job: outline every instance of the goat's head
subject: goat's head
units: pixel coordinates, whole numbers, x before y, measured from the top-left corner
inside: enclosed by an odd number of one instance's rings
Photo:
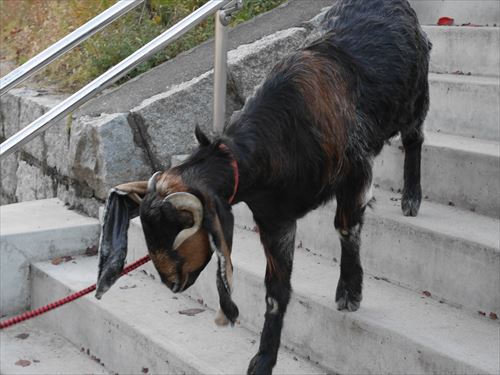
[[[238,308],[231,299],[232,265],[230,256],[232,243],[233,221],[230,205],[208,192],[186,187],[176,168],[163,172],[157,172],[147,181],[134,182],[117,186],[110,191],[106,205],[101,236],[99,255],[99,270],[96,297],[100,298],[113,284],[122,272],[127,253],[127,231],[130,219],[140,215],[149,254],[158,272],[163,283],[175,293],[184,291],[194,283],[215,252],[218,259],[217,286],[222,312],[215,321],[219,324],[234,323],[238,315]],[[196,134],[201,146],[209,140]]]
[[[175,293],[183,291],[192,285],[209,261],[212,255],[208,232],[203,226],[204,209],[201,200],[195,195],[185,191],[182,184],[169,185],[169,181],[177,180],[176,176],[166,173],[153,175],[148,184],[148,191],[141,205],[140,212],[141,220],[150,256],[163,282]],[[157,190],[157,184],[167,185]],[[166,195],[161,192],[170,191]],[[177,187],[176,191],[172,188]]]

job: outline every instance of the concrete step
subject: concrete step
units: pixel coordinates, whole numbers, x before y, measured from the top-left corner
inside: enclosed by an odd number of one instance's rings
[[[335,289],[339,274],[337,263],[301,249],[296,249],[292,282],[294,292],[288,309],[282,338],[284,343],[314,361],[334,372],[355,374],[410,373],[426,374],[435,373],[499,373],[499,357],[498,324],[490,319],[455,308],[389,283],[379,278],[367,276],[364,285],[364,300],[358,313],[337,312],[334,300]],[[258,332],[262,327],[264,310],[264,283],[265,259],[257,234],[251,231],[236,229],[233,243],[234,287],[233,297],[240,310],[241,323]],[[201,299],[211,307],[217,308],[218,300],[215,284],[216,262],[211,261],[196,283],[185,293],[196,299]],[[139,223],[134,220],[131,227],[129,252],[132,259],[145,251],[144,239],[138,234],[140,230]],[[146,264],[148,271],[153,269],[152,264]]]
[[[498,177],[500,173],[500,146],[498,142],[469,138],[427,131],[422,153],[422,185],[423,195],[434,201],[459,207],[498,218],[500,214],[500,182]],[[386,146],[374,162],[374,183],[386,190],[399,191],[403,186],[403,171],[404,153],[399,140],[395,139],[390,146]]]
[[[471,23],[482,25],[489,25],[500,24],[500,3],[496,0],[450,0],[440,1],[418,0],[410,0],[410,4],[417,13],[420,23],[426,25],[436,25],[440,17],[446,16],[454,19],[456,25]]]
[[[430,72],[447,73],[461,72],[467,74],[499,77],[500,55],[500,27],[477,27],[435,26],[423,26],[424,30],[433,44],[431,55]]]
[[[29,268],[31,262],[45,260],[82,253],[88,248],[98,245],[100,229],[99,223],[97,219],[84,216],[74,211],[68,210],[59,199],[48,199],[1,206],[0,211],[0,283],[1,287],[0,300],[0,315],[3,316],[15,313],[28,308],[30,303],[29,284]]]
[[[182,296],[175,296],[164,286],[139,270],[120,279],[100,302],[92,296],[88,296],[38,318],[40,323],[71,341],[75,346],[87,349],[114,373],[135,374],[145,373],[178,374],[244,374],[250,360],[257,350],[259,337],[238,324],[233,328],[217,327],[213,321],[215,313],[196,302]],[[33,266],[32,291],[34,306],[38,306],[85,287],[95,281],[98,260],[94,257],[83,257],[57,266],[50,263],[38,263]],[[326,373],[321,368],[295,354],[283,349],[280,354],[280,361],[276,369],[275,374],[313,374]],[[181,314],[183,310],[196,308],[206,310],[192,316]]]
[[[486,77],[451,74],[440,74],[430,73],[429,77],[430,91],[430,109],[425,122],[425,129],[434,131],[495,141],[500,141],[500,79],[496,77]]]
[[[98,359],[86,354],[84,348],[77,348],[68,341],[55,333],[39,327],[36,321],[27,321],[0,331],[0,373],[6,375],[53,375],[110,374],[100,363]]]
[[[460,306],[474,313],[479,311],[500,313],[500,273],[500,245],[499,220],[427,201],[423,203],[418,217],[403,217],[400,207],[400,194],[390,193],[375,189],[374,195],[377,200],[373,209],[367,210],[366,219],[362,234],[361,260],[365,270],[369,273],[418,292],[429,291],[435,299],[444,301],[451,305]],[[335,201],[313,211],[298,222],[296,245],[328,260],[340,260],[340,243],[336,232],[333,227],[335,212]],[[240,228],[253,229],[254,225],[252,214],[246,205],[239,204],[233,207],[236,223]]]

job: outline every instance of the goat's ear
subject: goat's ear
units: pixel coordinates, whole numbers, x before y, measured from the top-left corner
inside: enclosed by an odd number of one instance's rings
[[[195,130],[195,136],[200,146],[208,146],[212,143],[211,142],[204,132],[203,132],[199,126],[200,125],[196,125]]]
[[[210,243],[212,249],[216,254],[218,258],[218,266],[216,278],[217,287],[219,295],[219,301],[221,309],[218,314],[215,322],[219,325],[234,324],[239,314],[238,308],[231,298],[232,286],[233,268],[231,258],[232,241],[234,224],[234,220],[230,205],[221,201],[216,197],[207,204],[208,228]]]
[[[127,253],[127,232],[130,220],[139,215],[139,209],[141,201],[147,191],[148,181],[139,181],[120,185],[111,189],[108,196],[105,207],[99,247],[99,257],[98,278],[96,292],[96,298],[100,299],[105,292],[109,289],[120,276],[123,269]]]

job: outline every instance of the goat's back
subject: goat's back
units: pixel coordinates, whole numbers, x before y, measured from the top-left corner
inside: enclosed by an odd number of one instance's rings
[[[406,0],[342,0],[327,13],[323,23],[326,33],[322,38],[311,45],[309,49],[318,50],[335,55],[339,50],[348,55],[357,68],[359,95],[357,107],[371,123],[379,134],[386,138],[398,131],[405,131],[407,127],[413,126],[413,121],[419,110],[415,105],[428,93],[427,75],[431,45],[419,24],[416,14]]]

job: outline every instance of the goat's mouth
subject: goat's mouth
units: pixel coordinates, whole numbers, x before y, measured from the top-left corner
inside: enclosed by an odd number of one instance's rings
[[[174,294],[183,292],[183,291],[187,290],[190,286],[194,284],[199,275],[200,271],[191,272],[183,275],[182,274],[176,275],[170,277],[166,277],[160,274],[162,281]]]
[[[176,293],[180,293],[187,289],[189,280],[189,274],[185,275],[180,274],[167,277],[164,277],[166,276],[160,274],[161,279],[164,284],[175,294]],[[189,284],[190,285],[193,283]]]

